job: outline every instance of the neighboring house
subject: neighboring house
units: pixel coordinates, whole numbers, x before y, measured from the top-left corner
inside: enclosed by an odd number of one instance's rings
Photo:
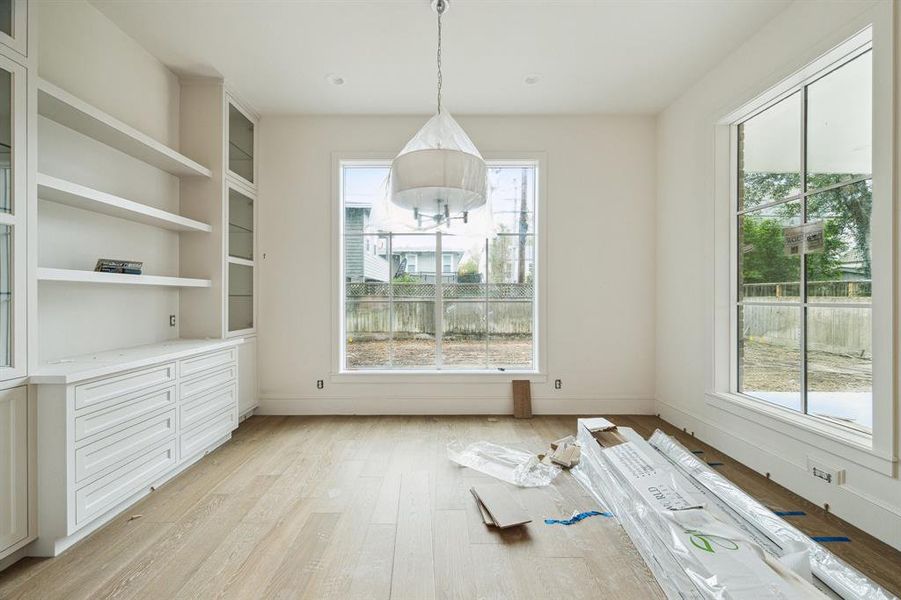
[[[387,282],[391,270],[386,256],[387,246],[385,238],[361,235],[368,226],[371,204],[362,201],[345,203],[345,276],[347,282]],[[394,237],[392,242],[393,270],[396,276],[405,273],[415,276],[423,282],[435,282],[436,265],[434,247],[434,238],[430,236],[399,235]],[[463,241],[446,235],[443,239],[445,250],[442,254],[442,269],[444,282],[456,281],[456,273],[464,254]]]
[[[427,283],[433,283],[437,272],[436,257],[434,250],[435,240],[430,236],[395,236],[392,242],[392,253],[398,268],[398,274],[405,273],[414,276],[421,281]],[[464,256],[463,241],[451,236],[444,236],[442,240],[444,248],[442,254],[442,269],[444,283],[456,281],[457,270]]]
[[[851,249],[844,254],[839,258],[841,275],[841,279],[845,281],[852,281],[869,280],[866,270],[866,266],[860,252],[856,249]]]
[[[345,205],[345,277],[348,282],[378,281],[385,282],[389,280],[389,266],[385,256],[385,248],[377,248],[383,240],[374,236],[361,236],[368,224],[368,218],[372,207]]]

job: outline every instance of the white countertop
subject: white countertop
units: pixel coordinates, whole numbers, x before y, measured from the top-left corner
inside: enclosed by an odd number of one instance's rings
[[[140,346],[69,357],[43,363],[30,375],[29,382],[33,384],[68,384],[186,357],[209,351],[235,346],[244,342],[242,337],[232,339],[180,339]]]

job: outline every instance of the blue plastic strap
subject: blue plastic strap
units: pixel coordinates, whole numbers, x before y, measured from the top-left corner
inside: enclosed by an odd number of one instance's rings
[[[575,515],[569,519],[562,520],[558,519],[545,519],[545,524],[550,525],[554,524],[571,525],[592,516],[596,516],[613,517],[613,514],[609,512],[587,511]]]

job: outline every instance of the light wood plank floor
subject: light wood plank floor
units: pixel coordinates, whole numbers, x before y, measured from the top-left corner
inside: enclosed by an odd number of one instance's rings
[[[57,559],[25,559],[0,574],[0,598],[332,598],[339,599],[524,598],[663,598],[661,591],[616,521],[598,516],[568,527],[544,525],[543,520],[597,507],[568,473],[561,474],[551,487],[516,491],[535,520],[526,527],[502,532],[487,530],[467,489],[487,478],[471,470],[458,468],[446,459],[445,446],[449,440],[487,440],[537,451],[575,429],[574,417],[542,417],[519,421],[507,417],[253,417],[241,425],[231,441]],[[648,435],[658,426],[672,433],[710,462],[722,462],[721,472],[773,508],[807,512],[792,521],[811,535],[845,535],[853,540],[831,549],[896,593],[901,592],[900,554],[654,417],[615,417],[611,419]]]

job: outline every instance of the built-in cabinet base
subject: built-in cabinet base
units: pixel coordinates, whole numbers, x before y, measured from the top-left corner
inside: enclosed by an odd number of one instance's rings
[[[29,554],[40,556],[55,556],[105,523],[229,438],[238,424],[238,348],[243,339],[222,341],[184,341],[161,345],[155,357],[151,346],[118,352],[119,363],[87,366],[79,370],[79,358],[37,378],[41,383],[37,386],[39,459],[38,538]]]

